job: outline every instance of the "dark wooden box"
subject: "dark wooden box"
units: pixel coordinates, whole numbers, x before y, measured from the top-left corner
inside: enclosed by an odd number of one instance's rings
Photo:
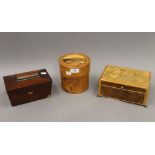
[[[38,70],[22,73],[8,76],[4,76],[4,81],[7,93],[11,102],[12,106],[14,106],[30,102],[46,98],[50,96],[51,94],[52,84],[52,80],[46,69],[40,69],[42,70]]]

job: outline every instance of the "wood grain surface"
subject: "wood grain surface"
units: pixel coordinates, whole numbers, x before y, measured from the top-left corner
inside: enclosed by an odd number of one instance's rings
[[[71,54],[67,54],[61,57],[60,56],[59,62],[60,66],[61,82],[61,86],[63,90],[69,93],[76,94],[81,93],[87,90],[89,86],[89,81],[90,63],[90,58],[87,56],[83,54],[77,53],[69,53]]]

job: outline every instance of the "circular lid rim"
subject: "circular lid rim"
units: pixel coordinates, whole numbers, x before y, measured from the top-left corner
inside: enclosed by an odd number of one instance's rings
[[[80,67],[78,68],[86,66],[90,64],[90,60],[89,56],[86,55],[81,53],[69,53],[65,54],[59,58],[59,61],[60,65],[72,68],[73,67]],[[63,58],[67,56],[69,56],[70,55],[80,55],[84,57],[85,61],[86,62],[78,65],[68,64],[63,61]]]

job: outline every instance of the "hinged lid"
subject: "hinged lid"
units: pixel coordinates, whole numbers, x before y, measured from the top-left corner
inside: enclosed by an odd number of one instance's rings
[[[101,85],[105,85],[118,88],[121,89],[125,89],[135,91],[143,92],[145,93],[149,88],[150,83],[151,73],[147,71],[143,71],[135,69],[131,69],[124,67],[120,67],[111,65],[107,65],[102,75],[100,81],[101,79]]]
[[[53,81],[52,80],[47,71],[45,70],[47,69],[40,69],[42,70],[38,70],[22,73],[21,73],[13,75],[5,76],[3,77],[4,79],[5,84],[7,92],[8,91],[12,91],[18,89],[27,87],[35,85],[44,83],[49,82]]]

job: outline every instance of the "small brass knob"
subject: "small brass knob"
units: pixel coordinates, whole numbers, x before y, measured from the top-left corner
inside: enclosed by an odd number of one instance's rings
[[[31,95],[35,92],[31,90],[27,93],[30,95]]]

